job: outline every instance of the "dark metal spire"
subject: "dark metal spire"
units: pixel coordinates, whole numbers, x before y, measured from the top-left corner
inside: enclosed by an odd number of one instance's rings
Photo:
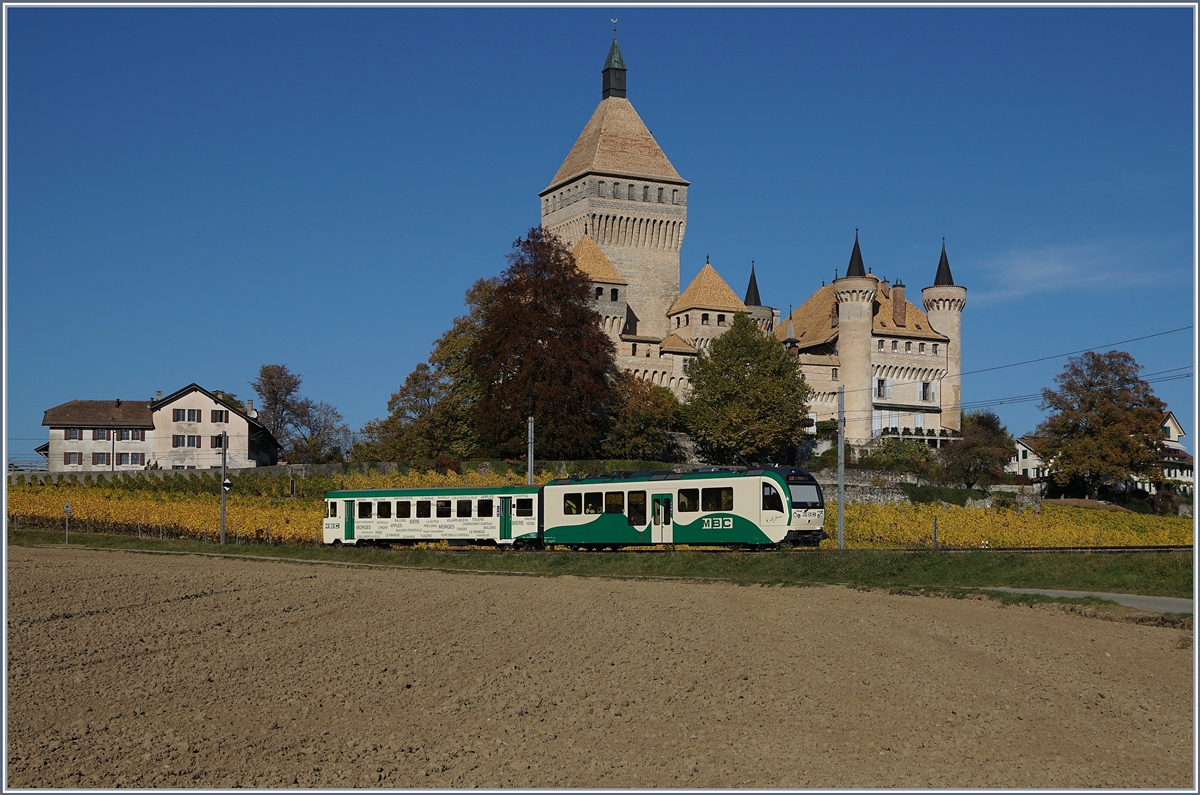
[[[940,259],[934,283],[934,286],[942,286],[944,285],[953,286],[954,284],[946,252],[945,243],[945,238],[943,238],[943,242]]]
[[[616,39],[615,26],[612,44],[602,72],[602,98],[615,97],[626,97],[626,73],[627,69]]]
[[[754,268],[754,263],[752,260],[752,266],[751,273],[747,290],[743,303],[747,306],[761,306],[761,302]]]
[[[856,233],[854,245],[847,272],[846,277],[863,277],[867,275],[865,270],[858,239],[858,231],[856,227]]]

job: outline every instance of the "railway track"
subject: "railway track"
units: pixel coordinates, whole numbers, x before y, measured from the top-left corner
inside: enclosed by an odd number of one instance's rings
[[[1074,554],[1085,553],[1104,554],[1193,552],[1193,546],[1081,546],[1077,547],[987,547],[864,548],[845,550],[851,552],[885,551],[910,554],[933,553],[961,554],[980,551],[1028,554],[1053,553]],[[737,549],[704,547],[625,547],[620,549],[575,550],[563,548],[555,548],[544,550],[508,550],[501,554],[530,555],[559,555],[622,554],[655,555],[684,551],[702,554],[807,554],[822,551],[814,547],[797,547],[784,549],[758,548]],[[485,551],[498,551],[494,546],[454,546],[447,548],[425,548],[429,550],[457,554]],[[404,549],[409,547],[386,545],[382,548]]]

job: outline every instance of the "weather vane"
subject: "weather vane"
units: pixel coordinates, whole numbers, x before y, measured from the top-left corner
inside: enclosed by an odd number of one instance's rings
[[[614,38],[615,38],[617,31],[617,25],[618,19],[614,18],[610,19],[610,20],[613,25]]]

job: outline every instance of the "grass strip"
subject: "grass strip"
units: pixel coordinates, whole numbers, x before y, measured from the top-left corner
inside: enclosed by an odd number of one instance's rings
[[[583,552],[512,553],[491,550],[449,551],[425,549],[365,549],[263,544],[219,545],[194,541],[73,533],[71,546],[224,554],[381,565],[584,577],[625,576],[715,579],[744,584],[834,584],[886,588],[973,587],[991,586],[1123,593],[1191,599],[1193,591],[1192,554],[1184,552],[1128,553],[1020,553],[983,550],[961,553],[933,551],[899,552],[884,550],[801,550],[790,552],[707,554],[690,550],[648,554]],[[34,530],[10,530],[7,543],[21,545],[62,544],[62,533]]]

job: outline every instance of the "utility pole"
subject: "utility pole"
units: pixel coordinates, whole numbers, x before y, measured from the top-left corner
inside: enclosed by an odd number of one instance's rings
[[[527,485],[532,486],[533,482],[534,450],[534,418],[531,416],[527,418]]]
[[[226,541],[226,495],[229,489],[230,484],[226,476],[227,452],[227,444],[228,436],[227,432],[222,431],[221,436],[221,476],[222,482],[221,487],[220,510],[220,545],[225,545]]]
[[[844,445],[845,441],[844,386],[838,386],[838,459],[837,512],[838,550],[844,549],[844,476],[845,454]]]

